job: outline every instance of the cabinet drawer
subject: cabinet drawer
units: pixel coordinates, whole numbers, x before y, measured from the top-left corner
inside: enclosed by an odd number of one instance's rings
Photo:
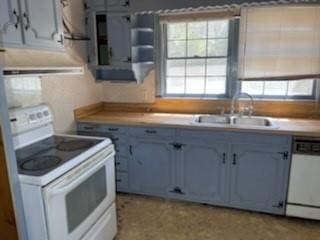
[[[124,126],[114,125],[102,125],[101,128],[102,131],[105,132],[116,134],[117,133],[125,133],[126,129]]]
[[[186,141],[201,140],[206,142],[211,141],[227,141],[229,134],[225,132],[221,132],[217,131],[217,132],[201,130],[178,130],[177,133],[177,141],[183,141],[188,140]]]
[[[116,172],[116,187],[118,191],[125,190],[127,190],[129,186],[128,183],[128,174],[126,173],[120,172]]]
[[[77,126],[77,130],[79,131],[88,132],[92,132],[92,131],[96,132],[100,132],[101,130],[101,125],[97,124],[82,123],[78,123]]]
[[[108,133],[116,134],[117,133],[125,133],[125,128],[124,126],[114,125],[95,124],[88,123],[78,123],[77,126],[78,131],[87,131],[91,132],[92,131]]]
[[[149,128],[130,128],[129,133],[130,131],[130,135],[137,136],[154,137],[158,136],[165,137],[174,137],[175,133],[175,131],[174,129],[160,128],[155,128],[151,127]]]
[[[115,159],[116,170],[119,171],[128,171],[128,159],[126,157],[116,156]]]
[[[289,136],[274,135],[264,134],[244,133],[233,133],[231,138],[231,142],[234,143],[262,144],[279,145],[291,145],[291,140],[293,139]]]

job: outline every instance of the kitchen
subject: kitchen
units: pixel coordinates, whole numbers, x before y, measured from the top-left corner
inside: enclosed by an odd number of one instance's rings
[[[176,0],[172,1],[116,0],[0,0],[0,52],[1,80],[0,85],[1,163],[0,237],[6,239],[94,239],[279,239],[320,239],[320,198],[319,193],[320,149],[320,83],[320,6],[318,1],[244,1]]]

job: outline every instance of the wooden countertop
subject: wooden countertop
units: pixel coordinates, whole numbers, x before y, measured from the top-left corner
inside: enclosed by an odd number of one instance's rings
[[[116,112],[99,111],[99,112],[89,114],[89,115],[76,118],[76,122],[113,124],[141,126],[168,127],[195,129],[202,129],[218,131],[247,132],[276,134],[297,136],[316,137],[320,137],[320,120],[295,119],[285,118],[270,118],[273,127],[269,128],[263,127],[256,127],[221,125],[199,124],[195,123],[195,120],[198,115],[192,114],[182,114],[162,113]]]

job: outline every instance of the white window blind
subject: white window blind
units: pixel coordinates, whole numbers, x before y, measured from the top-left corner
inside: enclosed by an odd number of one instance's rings
[[[238,76],[239,80],[293,80],[302,79],[319,78],[320,74],[320,6],[313,6],[283,6],[261,7],[249,7],[241,9],[239,55],[239,63]]]

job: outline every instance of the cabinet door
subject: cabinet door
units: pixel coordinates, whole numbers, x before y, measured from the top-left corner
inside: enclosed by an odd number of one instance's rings
[[[129,68],[131,65],[131,35],[130,30],[131,32],[130,16],[125,14],[109,14],[107,17],[108,33],[109,55],[109,61],[111,66],[117,68]]]
[[[135,142],[130,146],[131,158],[129,161],[129,183],[130,189],[134,192],[147,194],[161,196],[165,196],[168,191],[172,189],[173,159],[173,154],[172,147],[163,142],[151,139],[141,140],[136,138],[131,141]]]
[[[4,47],[7,45],[21,45],[22,43],[21,21],[21,19],[17,0],[1,0],[0,3],[0,46]]]
[[[59,0],[22,0],[22,12],[24,33],[26,45],[37,48],[63,48],[63,43],[62,18],[60,2]]]
[[[127,11],[129,7],[130,3],[129,0],[107,0],[107,7],[108,11]]]
[[[208,146],[204,144],[187,144],[181,152],[181,158],[179,158],[178,168],[181,184],[182,191],[187,199],[194,201],[209,203],[223,203],[225,199],[225,186],[227,149],[226,144],[216,143],[218,144],[213,143]]]
[[[238,144],[232,146],[231,173],[231,181],[230,202],[232,206],[248,209],[280,214],[284,214],[284,202],[286,198],[286,193],[289,163],[289,158],[282,154],[283,151],[289,151],[288,149],[282,148],[279,146],[270,145]]]
[[[105,10],[106,8],[106,0],[88,0],[88,5],[95,10]]]

